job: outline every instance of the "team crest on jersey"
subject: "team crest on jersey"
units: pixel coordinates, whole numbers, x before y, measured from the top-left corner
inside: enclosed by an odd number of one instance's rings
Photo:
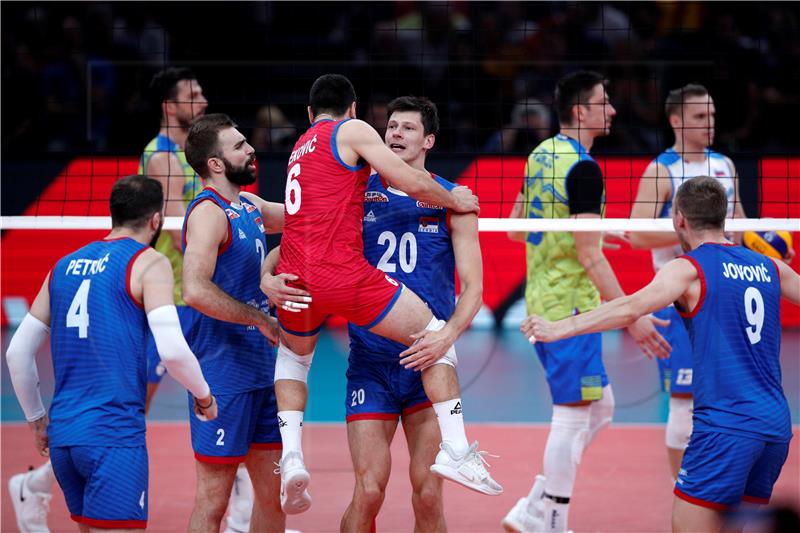
[[[376,191],[366,191],[364,197],[364,203],[373,203],[377,202],[384,203],[388,203],[389,200],[387,195],[383,193]]]
[[[255,219],[255,223],[256,223],[259,229],[262,233],[266,233],[264,225],[261,217],[256,217]]]
[[[420,217],[419,221],[418,232],[425,233],[439,233],[439,219],[434,217]]]
[[[430,209],[443,210],[446,208],[445,207],[432,204],[421,201],[417,200],[415,205],[419,208],[426,209]]]
[[[257,209],[254,205],[248,203],[244,203],[243,205],[248,213],[251,213]]]
[[[226,208],[225,211],[229,219],[233,220],[234,219],[239,218],[240,215],[233,210],[231,209]]]
[[[364,216],[363,221],[366,222],[374,222],[376,221],[376,217],[373,211],[371,210]]]

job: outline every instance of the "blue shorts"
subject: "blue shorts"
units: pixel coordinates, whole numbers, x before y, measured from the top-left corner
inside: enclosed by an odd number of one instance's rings
[[[692,394],[692,370],[693,364],[691,342],[681,317],[672,305],[653,314],[659,318],[671,321],[667,327],[655,327],[672,347],[672,351],[668,359],[657,359],[662,390],[669,393],[688,395]]]
[[[50,457],[54,473],[64,494],[67,506],[73,520],[94,528],[113,529],[143,529],[147,527],[148,509],[148,454],[145,446],[131,447],[68,446],[50,448]]]
[[[758,439],[724,433],[695,431],[691,436],[683,460],[674,492],[679,497],[694,504],[722,511],[739,504],[743,501],[761,504],[768,504],[775,483],[788,454],[789,442],[769,442]]]
[[[609,383],[602,360],[602,342],[600,333],[593,333],[548,343],[536,343],[534,347],[544,368],[554,405],[602,399],[602,388]]]
[[[421,372],[406,369],[400,365],[398,361],[380,362],[365,362],[349,366],[347,371],[346,415],[347,422],[358,420],[397,420],[401,415],[407,415],[432,406],[422,386]]]
[[[159,384],[166,372],[166,369],[163,364],[156,348],[154,337],[148,327],[148,335],[146,343],[147,365],[147,383]],[[188,341],[197,311],[188,306],[176,306],[182,332],[184,336]]]
[[[215,395],[218,406],[218,417],[211,421],[203,422],[197,419],[193,411],[193,397],[189,394],[190,424],[192,445],[197,461],[220,464],[237,464],[243,461],[250,449],[273,449],[278,450],[282,447],[277,414],[277,405],[273,385],[259,389],[240,393]]]

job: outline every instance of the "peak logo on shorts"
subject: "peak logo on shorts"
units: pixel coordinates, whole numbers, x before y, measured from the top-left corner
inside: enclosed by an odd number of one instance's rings
[[[439,233],[439,219],[435,217],[420,217],[419,221],[418,232],[425,233]]]
[[[241,216],[232,209],[227,208],[226,207],[225,212],[229,219],[234,220],[232,219],[236,219],[240,217]]]
[[[427,209],[445,210],[445,207],[428,203],[421,201],[417,200],[419,201],[416,201],[416,205],[418,208]]]
[[[364,203],[374,203],[378,202],[383,203],[388,203],[389,200],[387,195],[383,193],[376,191],[366,191],[364,197]]]

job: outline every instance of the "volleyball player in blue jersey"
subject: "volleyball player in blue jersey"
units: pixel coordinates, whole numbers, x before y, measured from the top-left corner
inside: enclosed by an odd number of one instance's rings
[[[130,176],[114,184],[110,200],[113,230],[105,239],[93,242],[59,260],[48,275],[30,310],[12,338],[6,355],[13,386],[33,432],[36,446],[41,454],[49,457],[73,520],[87,533],[90,528],[143,530],[147,524],[148,464],[145,437],[146,356],[145,346],[148,324],[167,370],[193,394],[193,410],[205,421],[216,417],[217,406],[199,366],[183,336],[172,296],[173,278],[169,260],[152,248],[162,226],[163,192],[159,181],[143,176]],[[49,332],[55,379],[55,391],[49,415],[42,404],[34,355]]]
[[[256,182],[254,150],[228,116],[221,114],[208,114],[194,121],[186,142],[186,159],[205,181],[206,187],[188,206],[183,228],[184,257],[183,270],[183,299],[198,312],[189,340],[225,414],[209,425],[191,423],[192,443],[196,458],[197,490],[189,531],[217,531],[224,514],[238,464],[244,462],[251,476],[255,496],[250,531],[284,531],[285,518],[279,503],[280,479],[274,473],[274,463],[280,459],[281,444],[273,384],[275,353],[269,342],[277,342],[277,322],[266,314],[267,301],[259,288],[261,264],[266,254],[265,233],[277,233],[283,229],[283,204],[267,202],[252,194],[241,192],[241,187]]]
[[[672,521],[674,532],[719,531],[722,512],[746,502],[767,504],[788,452],[792,431],[788,404],[782,390],[779,357],[781,339],[780,296],[800,305],[800,276],[785,264],[726,241],[724,231],[727,202],[725,190],[715,178],[704,176],[683,183],[674,198],[673,223],[685,254],[663,265],[649,285],[632,295],[608,303],[592,311],[553,323],[532,315],[523,322],[522,331],[534,341],[548,342],[575,335],[619,327],[674,302],[686,325],[692,345],[694,406],[692,434],[676,482]]]

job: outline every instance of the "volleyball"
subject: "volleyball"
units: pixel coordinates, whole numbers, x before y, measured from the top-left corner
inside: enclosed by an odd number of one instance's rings
[[[789,251],[792,247],[792,239],[790,231],[746,231],[743,235],[743,242],[746,247],[769,257],[780,259],[787,258]]]

